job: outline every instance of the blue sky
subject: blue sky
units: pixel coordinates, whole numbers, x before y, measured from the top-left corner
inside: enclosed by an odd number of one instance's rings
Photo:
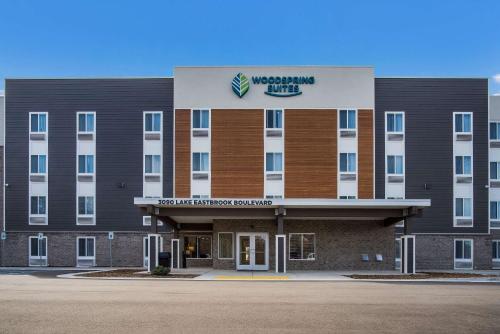
[[[490,78],[491,93],[500,93],[500,0],[460,1],[403,1],[317,1],[313,0],[263,1],[175,0],[153,1],[102,0],[42,1],[0,0],[0,91],[5,77],[71,77],[170,76],[175,65],[374,65],[377,76],[466,76]],[[498,74],[498,83],[493,79]]]

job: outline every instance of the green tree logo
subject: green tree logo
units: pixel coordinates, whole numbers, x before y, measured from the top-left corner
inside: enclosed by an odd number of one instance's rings
[[[249,88],[249,81],[247,77],[243,74],[242,73],[238,73],[234,78],[232,81],[232,89],[235,94],[239,97],[241,98],[248,92]]]

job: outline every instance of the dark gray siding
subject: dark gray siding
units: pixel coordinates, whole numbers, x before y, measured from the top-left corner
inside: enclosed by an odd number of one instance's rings
[[[6,227],[8,231],[42,231],[47,230],[70,231],[80,230],[123,231],[148,230],[142,224],[141,212],[133,206],[133,197],[142,196],[143,122],[143,111],[164,111],[164,196],[172,196],[173,79],[167,78],[153,79],[74,79],[40,80],[6,80],[6,183],[10,184],[6,191]],[[28,114],[33,111],[48,111],[48,129],[49,133],[48,174],[49,179],[48,210],[49,219],[48,226],[28,226]],[[76,115],[76,111],[96,111],[96,226],[76,226]],[[124,182],[124,189],[118,186]]]
[[[431,198],[431,208],[426,209],[423,217],[413,220],[410,231],[416,233],[488,233],[488,189],[484,187],[488,182],[488,79],[436,79],[376,78],[375,83],[376,137],[376,198],[384,198],[384,111],[404,111],[406,124],[406,199]],[[474,228],[453,228],[453,129],[452,114],[456,111],[473,111],[474,189]],[[427,191],[423,184],[428,184],[431,188]]]

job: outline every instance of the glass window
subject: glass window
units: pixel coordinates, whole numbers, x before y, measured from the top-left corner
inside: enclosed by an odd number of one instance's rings
[[[209,127],[209,110],[193,110],[193,123],[192,125],[194,129],[208,129]]]
[[[218,251],[219,249],[218,257],[221,259],[225,258],[229,259],[233,258],[233,233],[227,232],[222,232],[218,234]]]
[[[387,173],[390,174],[403,174],[403,156],[398,156],[390,155],[388,156],[387,157]]]
[[[79,155],[78,158],[78,172],[82,174],[92,174],[94,171],[94,156],[92,155]]]
[[[187,258],[212,258],[211,253],[211,236],[207,235],[201,236],[186,236],[184,239],[184,251]]]
[[[203,152],[195,152],[192,157],[193,161],[193,171],[200,172],[208,172],[209,170],[209,153]]]
[[[46,197],[44,196],[31,196],[31,207],[30,211],[32,215],[45,215],[46,213]]]
[[[94,114],[92,113],[79,113],[78,116],[78,131],[81,132],[94,132]]]
[[[78,239],[78,256],[81,257],[94,257],[94,238],[87,237],[81,237],[79,238]]]
[[[349,129],[353,130],[356,129],[356,110],[340,110],[340,129]]]
[[[161,173],[161,160],[160,155],[145,155],[145,173],[148,174],[157,174]]]
[[[291,233],[289,237],[289,260],[315,260],[315,234],[311,233]]]
[[[93,215],[94,213],[94,197],[90,196],[79,196],[78,199],[78,214],[81,215]]]
[[[145,113],[145,131],[148,132],[160,132],[161,130],[161,113]]]
[[[492,259],[495,260],[500,260],[500,240],[493,240],[492,243]]]
[[[500,140],[500,123],[498,122],[491,122],[490,125],[490,139],[493,140]]]
[[[354,153],[340,153],[340,172],[356,172],[356,154]]]
[[[340,198],[338,199],[356,199],[356,196],[348,195],[343,195],[338,197]]]
[[[456,156],[455,159],[456,164],[455,162],[456,175],[471,175],[471,156]]]
[[[282,110],[278,109],[276,110],[266,110],[266,128],[282,129]]]
[[[46,172],[46,156],[44,155],[31,155],[31,170],[30,168],[31,173],[36,174],[45,174]]]
[[[471,217],[471,198],[456,198],[455,215],[457,217]]]
[[[31,132],[46,132],[46,113],[32,113],[31,116]]]
[[[401,113],[387,113],[387,132],[403,132],[403,114]]]
[[[490,179],[493,180],[498,180],[500,177],[500,162],[490,162]]]
[[[266,153],[266,171],[269,172],[282,172],[282,153]]]
[[[466,133],[471,133],[471,114],[469,113],[458,113],[456,114],[455,115],[455,132]]]
[[[37,237],[30,237],[30,257],[46,257],[47,255],[47,237],[42,237],[44,238],[40,239]]]
[[[490,219],[495,220],[499,219],[499,215],[500,211],[499,212],[500,206],[499,207],[500,202],[498,201],[490,201]]]
[[[472,240],[455,240],[455,259],[460,260],[472,260]]]

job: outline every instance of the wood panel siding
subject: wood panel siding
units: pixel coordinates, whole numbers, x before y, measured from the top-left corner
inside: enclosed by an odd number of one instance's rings
[[[262,198],[264,190],[264,145],[263,141],[264,113],[263,109],[237,110],[221,109],[213,110],[211,112],[211,137],[212,141],[211,174],[211,193],[213,198]]]
[[[358,110],[358,187],[358,199],[370,199],[374,198],[374,145],[373,141],[374,137],[373,126],[374,126],[373,119],[373,111],[368,109],[364,110]]]
[[[190,181],[191,171],[191,111],[188,109],[176,109],[175,114],[175,197],[182,198],[187,198],[191,197]]]
[[[285,126],[285,198],[337,198],[337,111],[333,109],[312,110],[306,109],[286,109],[284,118]]]

